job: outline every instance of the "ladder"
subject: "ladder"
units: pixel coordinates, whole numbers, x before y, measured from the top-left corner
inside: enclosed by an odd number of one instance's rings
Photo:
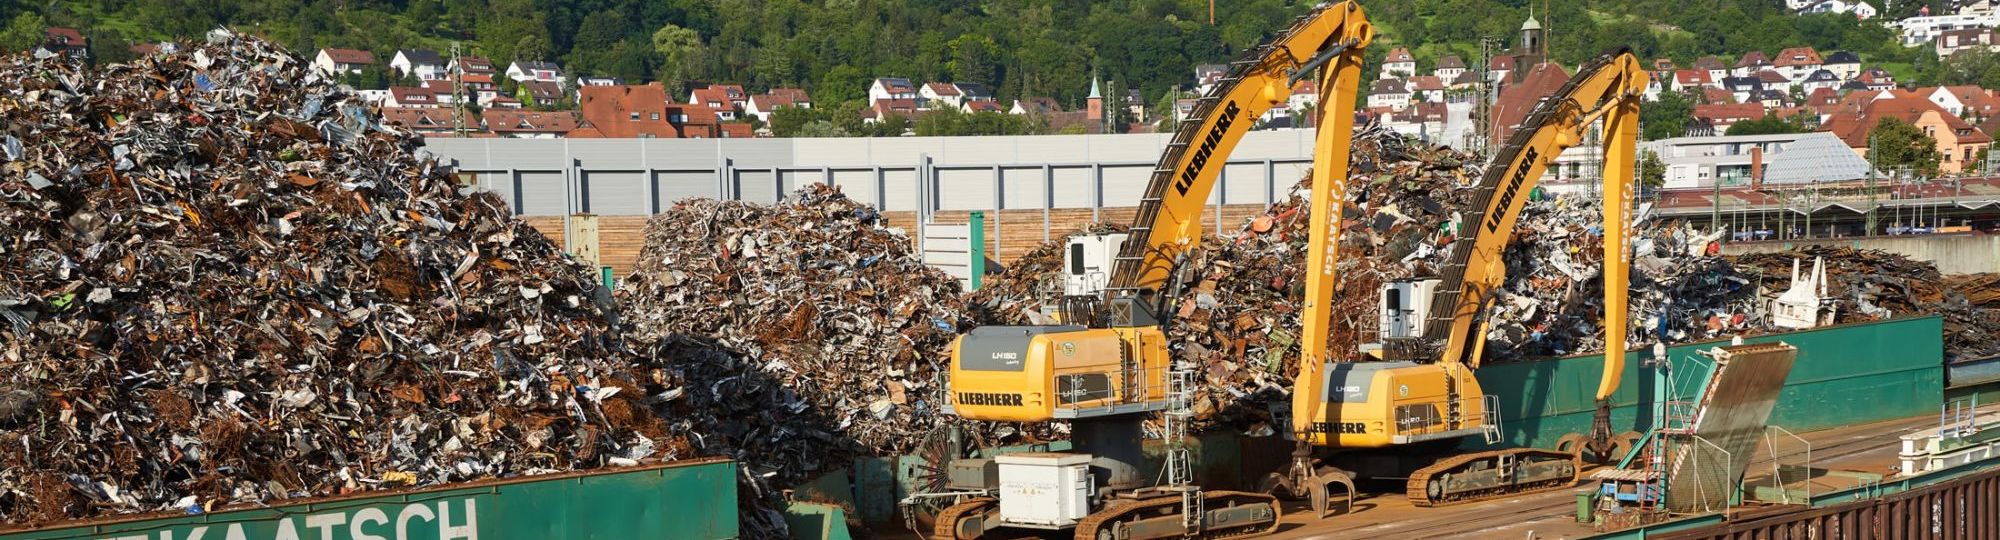
[[[1182,503],[1182,517],[1184,530],[1191,533],[1203,530],[1203,496],[1201,488],[1193,483],[1193,466],[1190,452],[1185,441],[1193,415],[1194,372],[1178,362],[1174,370],[1169,373],[1168,405],[1163,414],[1166,441],[1164,491],[1179,491]]]

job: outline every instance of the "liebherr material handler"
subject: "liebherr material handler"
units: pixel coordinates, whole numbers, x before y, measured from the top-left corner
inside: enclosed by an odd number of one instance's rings
[[[1639,101],[1649,79],[1635,56],[1622,49],[1585,63],[1568,82],[1531,111],[1492,160],[1457,228],[1448,261],[1437,278],[1386,284],[1378,302],[1382,310],[1381,362],[1338,362],[1347,356],[1326,351],[1340,232],[1333,205],[1345,200],[1344,173],[1316,167],[1307,268],[1302,318],[1300,373],[1295,380],[1292,407],[1293,432],[1304,442],[1283,485],[1295,493],[1310,493],[1322,514],[1327,483],[1349,477],[1406,478],[1407,499],[1423,507],[1571,486],[1580,474],[1580,454],[1607,455],[1619,452],[1620,437],[1612,435],[1607,398],[1618,388],[1624,365],[1630,256],[1628,208],[1632,201]],[[1483,358],[1488,313],[1507,274],[1502,257],[1523,206],[1552,161],[1600,123],[1603,131],[1604,292],[1605,364],[1596,394],[1597,408],[1590,435],[1570,434],[1558,451],[1524,448],[1454,454],[1461,438],[1482,435],[1488,444],[1499,441],[1497,401],[1521,397],[1485,395],[1473,373]],[[1335,451],[1318,466],[1306,447],[1344,450],[1398,448],[1395,452]],[[1396,330],[1421,325],[1421,334]],[[1334,181],[1330,189],[1320,189],[1322,178]]]
[[[949,385],[951,413],[974,420],[1034,422],[1070,420],[1073,452],[1000,455],[990,460],[961,459],[950,462],[950,488],[985,495],[943,509],[936,519],[934,538],[979,538],[996,529],[1056,531],[1073,529],[1078,539],[1176,538],[1257,535],[1274,530],[1280,513],[1276,498],[1259,493],[1205,491],[1192,482],[1189,455],[1179,444],[1185,433],[1193,368],[1170,359],[1163,328],[1172,312],[1176,268],[1199,240],[1203,207],[1229,154],[1259,116],[1288,99],[1297,81],[1316,76],[1322,109],[1316,143],[1316,170],[1345,172],[1364,50],[1374,34],[1360,7],[1351,1],[1317,7],[1275,38],[1231,65],[1224,80],[1198,102],[1191,120],[1182,124],[1153,172],[1129,236],[1097,238],[1091,245],[1074,245],[1067,258],[1074,276],[1109,277],[1103,295],[1066,299],[1062,326],[980,327],[959,338],[954,346]],[[1156,413],[1163,417],[1168,445],[1166,468],[1157,481],[1144,471],[1142,421]]]

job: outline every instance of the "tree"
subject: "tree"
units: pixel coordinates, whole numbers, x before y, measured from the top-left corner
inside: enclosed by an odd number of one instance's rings
[[[14,17],[0,34],[0,48],[7,52],[15,52],[24,51],[42,44],[44,39],[44,30],[48,25],[40,14],[33,12],[22,12]]]
[[[997,81],[997,46],[991,38],[982,35],[966,34],[950,41],[951,57],[949,64],[950,70],[955,80],[991,84]]]
[[[1781,118],[1772,113],[1768,113],[1761,119],[1738,122],[1732,125],[1726,130],[1725,135],[1735,136],[1740,135],[1757,135],[1805,133],[1811,131],[1804,123],[1802,115],[1797,115],[1787,118]]]
[[[1656,101],[1642,105],[1640,109],[1640,121],[1643,128],[1642,137],[1646,140],[1657,140],[1682,136],[1686,131],[1687,124],[1692,118],[1694,99],[1690,94],[1679,92],[1666,91],[1660,93]]]
[[[1640,184],[1645,187],[1656,188],[1663,186],[1667,167],[1657,153],[1651,150],[1645,150],[1642,154],[1640,165]]]
[[[846,130],[829,121],[819,120],[804,125],[792,134],[779,136],[812,137],[849,137],[850,135]]]
[[[2000,54],[1983,48],[1972,48],[1957,52],[1943,60],[1938,67],[1938,83],[1944,85],[1977,85],[1987,88],[2000,88]]]
[[[1965,170],[1968,172],[1990,172],[1986,166],[1990,158],[1991,146],[1983,148],[1975,155],[1974,160],[1965,164]]]
[[[1878,168],[1888,170],[1907,170],[1926,177],[1938,176],[1942,155],[1935,140],[1916,126],[1896,118],[1891,117],[1882,119],[1869,133],[1870,139],[1868,157]]]

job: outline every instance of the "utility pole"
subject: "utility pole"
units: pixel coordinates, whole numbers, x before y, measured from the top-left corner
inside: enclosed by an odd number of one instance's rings
[[[1871,151],[1868,154],[1870,169],[1866,180],[1866,188],[1868,195],[1868,211],[1865,217],[1865,229],[1864,236],[1873,236],[1878,224],[1877,211],[1879,205],[1876,190],[1876,168],[1875,135],[1871,133],[1869,137],[1869,147]]]
[[[463,71],[460,67],[460,42],[453,41],[450,48],[451,58],[447,67],[452,76],[453,114],[453,129],[454,137],[465,138],[468,134],[468,124],[466,118],[465,98],[467,94],[464,90]]]
[[[1209,0],[1209,11],[1208,22],[1211,26],[1215,26],[1215,0]]]

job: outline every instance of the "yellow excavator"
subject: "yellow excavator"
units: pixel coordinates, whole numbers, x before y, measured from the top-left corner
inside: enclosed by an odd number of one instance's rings
[[[1291,470],[1276,483],[1291,492],[1312,495],[1316,510],[1324,514],[1327,486],[1342,482],[1352,494],[1352,477],[1405,478],[1407,498],[1418,506],[1433,506],[1570,486],[1579,478],[1581,455],[1608,456],[1630,437],[1611,434],[1608,399],[1618,387],[1623,370],[1627,325],[1627,293],[1630,262],[1628,209],[1633,193],[1639,100],[1649,80],[1634,54],[1619,50],[1593,59],[1528,115],[1493,158],[1456,230],[1447,262],[1437,278],[1386,283],[1379,300],[1382,311],[1380,361],[1344,362],[1346,350],[1329,355],[1327,345],[1340,239],[1336,205],[1345,200],[1345,171],[1316,162],[1311,207],[1307,273],[1301,335],[1301,360],[1292,398],[1292,432],[1302,441]],[[1520,212],[1550,163],[1600,123],[1603,131],[1604,264],[1606,360],[1596,395],[1597,407],[1590,435],[1567,435],[1556,450],[1521,448],[1457,454],[1462,438],[1480,436],[1489,444],[1500,441],[1497,401],[1511,396],[1485,395],[1473,374],[1484,355],[1487,316],[1507,272],[1502,258]],[[1313,449],[1337,449],[1317,460]],[[1395,452],[1351,451],[1397,447]]]
[[[1060,326],[982,326],[958,338],[950,368],[948,412],[971,420],[1028,422],[1069,421],[1071,452],[1002,454],[989,459],[958,459],[950,461],[947,486],[967,499],[937,513],[933,538],[963,539],[1072,530],[1077,539],[1181,538],[1252,535],[1274,531],[1281,511],[1275,497],[1260,493],[1204,491],[1193,482],[1190,454],[1181,444],[1189,421],[1194,368],[1170,359],[1164,331],[1178,291],[1169,290],[1186,255],[1198,246],[1204,205],[1230,153],[1261,115],[1287,100],[1298,81],[1316,76],[1322,108],[1316,146],[1318,169],[1345,172],[1364,51],[1374,34],[1359,5],[1351,1],[1317,7],[1271,41],[1248,52],[1196,106],[1191,120],[1182,124],[1152,174],[1132,228],[1127,233],[1079,239],[1066,249],[1068,278],[1091,283],[1101,294],[1066,297]],[[1167,444],[1164,469],[1156,476],[1143,472],[1144,421],[1158,414]]]
[[[1236,63],[1177,132],[1153,173],[1129,232],[1075,238],[1065,251],[1065,278],[1071,291],[1098,291],[1065,297],[1060,325],[980,327],[959,338],[951,359],[947,412],[972,420],[1028,422],[1069,421],[1072,446],[1070,452],[1020,453],[950,461],[945,486],[961,500],[936,514],[934,538],[971,539],[1008,529],[1008,533],[1072,531],[1078,539],[1171,538],[1260,534],[1275,530],[1280,505],[1263,493],[1205,491],[1193,483],[1185,438],[1194,368],[1170,359],[1163,328],[1173,316],[1185,255],[1198,246],[1202,210],[1223,164],[1254,120],[1284,99],[1298,79],[1317,75],[1322,105],[1316,138],[1308,265],[1300,373],[1295,382],[1291,424],[1301,449],[1277,487],[1312,495],[1323,515],[1327,483],[1361,476],[1407,478],[1412,499],[1430,505],[1574,484],[1580,464],[1574,452],[1520,449],[1460,455],[1453,450],[1464,436],[1498,437],[1495,398],[1484,395],[1473,376],[1484,341],[1484,316],[1505,274],[1501,258],[1519,212],[1550,160],[1581,141],[1588,125],[1605,124],[1606,223],[1621,223],[1631,190],[1638,99],[1647,77],[1631,54],[1610,54],[1585,66],[1571,82],[1532,113],[1500,153],[1480,186],[1480,209],[1466,213],[1447,273],[1424,288],[1431,310],[1423,334],[1385,340],[1384,362],[1349,362],[1326,351],[1339,242],[1335,205],[1343,200],[1362,56],[1374,33],[1358,5],[1350,1],[1316,8],[1275,39]],[[1626,252],[1623,226],[1606,226],[1609,351],[1623,351]],[[1165,470],[1150,480],[1142,471],[1145,418],[1162,418]],[[1617,385],[1623,357],[1610,355],[1601,388],[1595,440],[1609,440],[1607,398]]]

